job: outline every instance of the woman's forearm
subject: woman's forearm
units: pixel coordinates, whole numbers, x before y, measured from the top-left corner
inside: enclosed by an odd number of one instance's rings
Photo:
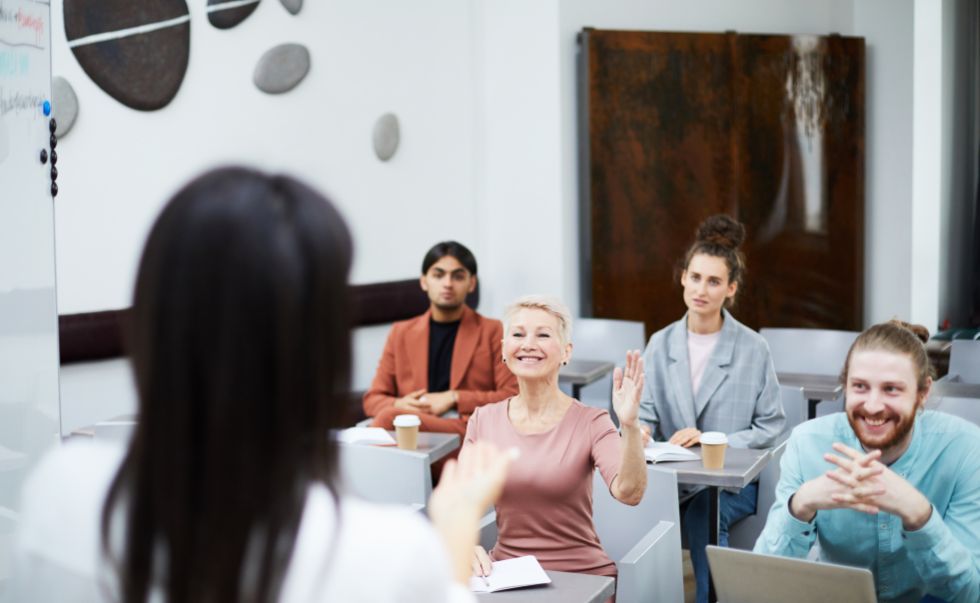
[[[643,451],[643,437],[638,423],[631,425],[623,425],[621,429],[622,441],[622,457],[620,470],[611,490],[614,497],[621,502],[631,505],[636,505],[641,501],[645,490],[647,481],[646,464]]]

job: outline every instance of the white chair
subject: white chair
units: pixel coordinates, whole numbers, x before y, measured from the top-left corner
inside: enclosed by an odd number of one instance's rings
[[[768,513],[775,501],[775,490],[780,478],[780,462],[787,445],[788,434],[784,434],[780,442],[772,450],[770,461],[761,472],[759,479],[756,513],[745,518],[729,528],[729,546],[733,548],[752,550],[767,521]]]
[[[759,331],[769,345],[777,373],[791,373],[821,375],[840,375],[849,348],[860,332],[823,329],[791,328],[764,328]]]
[[[588,318],[578,318],[573,321],[572,341],[574,345],[573,357],[580,359],[605,361],[612,362],[619,366],[623,365],[626,351],[632,349],[645,349],[644,326],[643,322],[610,319]],[[582,388],[580,401],[589,406],[611,410],[612,374]]]
[[[353,444],[339,444],[341,477],[346,490],[366,500],[374,502],[425,506],[432,491],[432,482],[429,458],[426,453],[402,450],[395,448]]]
[[[972,384],[980,384],[980,341],[972,340],[955,340],[951,343],[948,373],[944,380],[955,381]]]

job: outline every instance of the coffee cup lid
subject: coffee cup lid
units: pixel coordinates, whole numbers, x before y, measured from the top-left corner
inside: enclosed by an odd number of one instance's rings
[[[726,434],[722,432],[705,432],[700,435],[700,443],[703,445],[715,445],[726,444],[729,442]]]
[[[393,423],[395,427],[415,427],[420,425],[420,419],[417,415],[407,414],[402,415],[395,416]]]

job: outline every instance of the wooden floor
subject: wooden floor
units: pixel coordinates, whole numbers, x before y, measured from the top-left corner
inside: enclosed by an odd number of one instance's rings
[[[682,552],[682,563],[685,603],[694,603],[696,594],[696,585],[689,551],[685,548]]]

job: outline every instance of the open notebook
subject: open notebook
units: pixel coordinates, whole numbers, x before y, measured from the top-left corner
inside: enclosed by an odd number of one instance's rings
[[[484,577],[471,576],[469,586],[472,592],[484,593],[551,583],[550,579],[534,556],[524,556],[511,559],[493,562],[491,576]]]
[[[644,454],[647,461],[651,462],[684,461],[696,460],[701,459],[697,454],[686,448],[665,442],[661,442],[649,441],[644,450]]]
[[[352,444],[396,445],[395,441],[388,432],[381,428],[361,427],[351,427],[338,432],[336,437],[340,443]]]

